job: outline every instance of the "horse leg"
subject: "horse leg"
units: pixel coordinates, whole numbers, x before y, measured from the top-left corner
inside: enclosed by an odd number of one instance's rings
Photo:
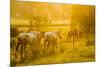
[[[52,51],[53,49],[53,55],[55,51],[55,50],[54,46],[55,48],[55,43],[53,41],[52,45],[53,47]]]
[[[23,51],[23,56],[25,59],[26,55],[26,45],[23,45],[23,49],[22,47]]]
[[[68,35],[67,40],[68,43],[70,41],[70,37]]]
[[[49,51],[49,46],[50,42],[48,41],[47,40],[46,49],[46,55],[48,55]]]
[[[18,49],[20,45],[20,43],[18,41],[16,46],[15,53],[15,58],[17,58],[17,55]]]
[[[58,50],[57,39],[55,41],[55,52],[59,51]]]
[[[47,49],[46,48],[47,54],[48,55],[49,54],[51,50],[49,49],[51,49],[50,46],[52,44],[50,40],[48,40],[47,43],[46,47]]]
[[[46,51],[45,50],[47,50],[47,42],[49,41],[45,40],[44,42],[44,54],[46,54]]]
[[[69,36],[69,42],[73,41],[72,40],[72,36]]]
[[[56,53],[57,51],[57,39],[54,39],[53,42],[53,53]]]
[[[21,47],[21,56],[20,59],[22,63],[23,60],[23,50],[24,44],[22,44]]]

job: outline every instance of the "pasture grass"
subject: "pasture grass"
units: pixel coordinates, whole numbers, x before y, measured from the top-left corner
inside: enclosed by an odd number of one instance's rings
[[[70,44],[69,43],[66,47],[64,46],[68,43],[63,43],[65,44],[61,44],[61,45],[58,51],[60,51],[55,54],[54,55],[42,56],[41,57],[29,60],[30,59],[26,59],[25,62],[21,63],[20,63],[15,64],[20,66],[21,64],[22,66],[27,65],[32,65],[47,64],[54,64],[69,63],[84,62],[91,62],[95,61],[95,46],[78,46],[74,47]]]

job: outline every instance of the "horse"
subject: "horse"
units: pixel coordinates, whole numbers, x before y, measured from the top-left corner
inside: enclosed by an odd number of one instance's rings
[[[81,37],[82,39],[83,34],[82,36],[82,31],[78,29],[73,29],[69,31],[67,37],[67,41],[72,41],[73,43],[73,47],[75,45],[75,41],[79,41],[80,39]]]
[[[31,45],[29,46],[33,49],[32,45],[33,46],[35,46],[33,47],[37,49],[38,45],[39,45],[41,36],[40,37],[40,32],[36,31],[32,31],[30,32],[26,33],[28,32],[23,32],[18,35],[17,37],[17,41],[16,50],[15,56],[17,59],[17,54],[19,46],[21,46],[21,56],[20,60],[22,61],[25,56],[25,55],[26,51],[25,53],[26,45]]]
[[[44,40],[44,45],[46,49],[50,48],[51,45],[53,49],[53,53],[55,48],[56,50],[57,48],[58,41],[57,43],[59,37],[60,40],[61,38],[61,32],[59,31],[52,31],[50,32],[45,32],[44,34],[44,38],[45,42]]]
[[[69,31],[67,37],[67,41],[71,41],[74,40],[72,39],[77,40],[82,37],[82,31],[78,29],[73,29]]]

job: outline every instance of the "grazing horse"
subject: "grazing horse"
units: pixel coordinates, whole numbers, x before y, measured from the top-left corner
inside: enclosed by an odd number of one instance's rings
[[[17,41],[16,50],[15,57],[17,57],[17,54],[19,46],[21,46],[21,56],[20,60],[22,61],[22,60],[25,56],[25,52],[26,54],[25,49],[27,44],[28,45],[32,46],[34,43],[34,47],[37,48],[37,47],[40,42],[40,37],[41,39],[40,34],[40,32],[36,31],[32,31],[28,33],[24,32],[20,33],[17,37]],[[23,56],[24,56],[24,57],[23,58]]]
[[[77,29],[73,29],[69,31],[67,37],[67,41],[73,41],[73,47],[75,45],[75,41],[80,40],[78,39],[82,37],[82,31]]]
[[[55,31],[51,32],[45,32],[44,34],[44,38],[45,42],[44,40],[44,45],[46,48],[46,49],[50,48],[51,45],[53,49],[53,53],[55,48],[55,46],[57,50],[57,42],[59,37],[61,40],[61,36],[59,31]]]
[[[82,37],[82,31],[77,29],[72,29],[74,30],[70,30],[68,33],[67,37],[67,41],[72,41],[74,37],[74,40],[77,40]]]

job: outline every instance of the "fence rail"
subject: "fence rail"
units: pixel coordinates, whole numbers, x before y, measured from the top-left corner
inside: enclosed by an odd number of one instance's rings
[[[58,27],[65,26],[73,26],[69,24],[43,24],[45,25],[41,24],[43,25],[39,25],[37,26],[44,27],[53,27],[60,26]],[[11,25],[11,26],[24,27],[30,27],[30,25]],[[75,26],[75,25],[74,24],[74,26]]]

